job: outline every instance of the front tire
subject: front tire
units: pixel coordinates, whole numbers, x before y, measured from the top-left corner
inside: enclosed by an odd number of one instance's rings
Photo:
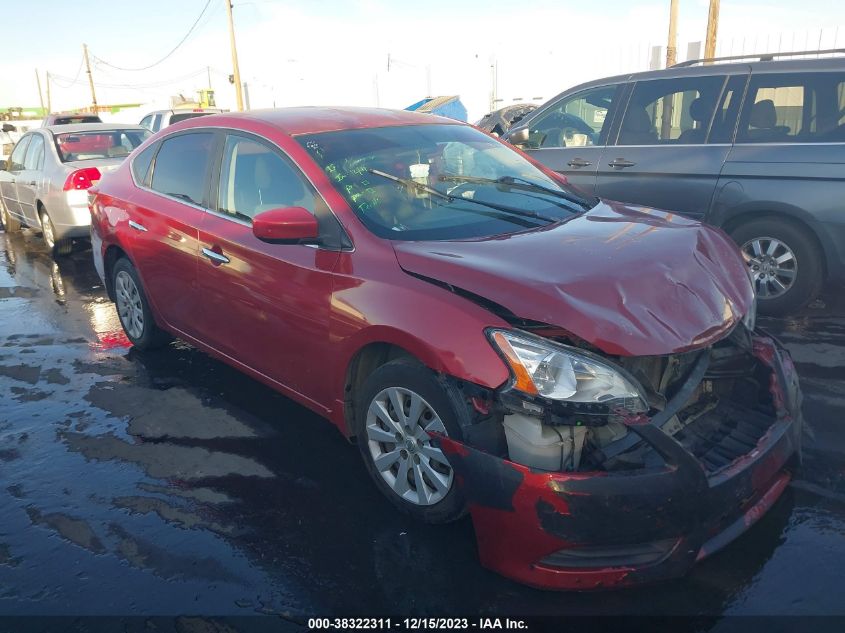
[[[747,257],[748,264],[755,281],[755,289],[760,313],[770,315],[784,315],[798,311],[816,297],[822,285],[824,269],[821,250],[807,231],[790,221],[773,217],[752,220],[738,227],[730,234]]]
[[[112,286],[114,290],[115,302],[121,324],[126,335],[133,345],[140,350],[154,349],[167,343],[170,339],[169,335],[159,328],[156,324],[137,272],[131,262],[125,258],[121,258],[115,264],[112,271]]]
[[[0,199],[0,221],[2,221],[5,233],[14,233],[20,231],[21,226],[19,221],[11,217],[1,196]]]
[[[460,440],[462,423],[468,423],[469,414],[456,388],[441,383],[430,369],[411,359],[399,358],[379,367],[368,377],[356,398],[357,443],[368,471],[381,492],[401,511],[427,523],[446,523],[460,518],[465,512],[464,500],[455,482],[454,473],[442,451],[433,445],[427,432],[438,432]]]

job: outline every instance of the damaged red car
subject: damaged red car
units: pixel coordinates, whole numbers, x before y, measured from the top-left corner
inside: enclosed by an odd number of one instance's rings
[[[434,524],[472,515],[482,564],[522,583],[559,590],[612,587],[680,576],[753,525],[781,495],[799,453],[802,424],[797,376],[786,350],[755,326],[755,301],[748,271],[735,245],[722,232],[670,213],[586,197],[521,152],[469,126],[427,115],[383,110],[302,108],[204,117],[171,126],[147,141],[91,194],[93,256],[130,341],[144,349],[178,336],[320,413],[355,441],[376,486],[398,509]]]

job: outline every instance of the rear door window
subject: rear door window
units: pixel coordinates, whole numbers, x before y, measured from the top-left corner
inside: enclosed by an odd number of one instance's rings
[[[24,157],[32,135],[23,137],[13,151],[10,158],[10,171],[20,171],[24,169]]]
[[[705,142],[710,123],[725,80],[724,76],[703,76],[642,81],[635,83],[621,126],[617,145],[701,144]]]
[[[606,143],[607,134],[611,121],[611,114],[620,88],[619,85],[611,85],[586,90],[564,98],[531,122],[529,129],[529,138],[527,146],[534,149],[602,145]]]
[[[196,205],[203,205],[205,201],[205,194],[209,164],[212,157],[214,134],[210,132],[193,132],[169,137],[161,142],[161,147],[155,159],[151,184],[152,189],[166,195],[171,196]]]
[[[29,170],[40,170],[43,165],[45,144],[42,136],[37,133],[33,135],[26,153],[24,161],[24,169]]]
[[[752,77],[737,136],[737,143],[794,143],[845,142],[845,110],[844,95],[845,73],[785,73],[781,74],[763,74]]]

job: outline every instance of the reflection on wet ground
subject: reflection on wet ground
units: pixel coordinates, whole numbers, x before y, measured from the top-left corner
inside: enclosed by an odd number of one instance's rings
[[[791,349],[804,382],[806,416],[813,426],[806,441],[805,466],[787,493],[753,530],[680,581],[639,589],[588,595],[543,593],[503,579],[479,567],[470,521],[439,527],[418,525],[397,514],[371,486],[357,453],[327,422],[258,383],[180,343],[151,354],[129,348],[85,250],[54,265],[35,237],[27,233],[0,236],[0,531],[0,614],[208,614],[223,615],[276,614],[299,623],[310,615],[396,613],[445,614],[731,614],[816,613],[845,614],[839,586],[845,557],[845,434],[840,428],[845,399],[845,303],[838,288],[794,319],[762,321]]]

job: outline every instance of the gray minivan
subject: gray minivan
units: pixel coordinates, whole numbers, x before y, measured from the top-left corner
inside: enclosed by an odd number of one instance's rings
[[[687,62],[662,70],[614,77],[583,84],[562,93],[511,128],[506,138],[544,164],[565,175],[572,184],[598,197],[666,209],[724,228],[742,248],[755,281],[761,313],[782,314],[798,310],[814,298],[825,281],[845,279],[845,57],[773,61],[774,54],[746,63]]]

